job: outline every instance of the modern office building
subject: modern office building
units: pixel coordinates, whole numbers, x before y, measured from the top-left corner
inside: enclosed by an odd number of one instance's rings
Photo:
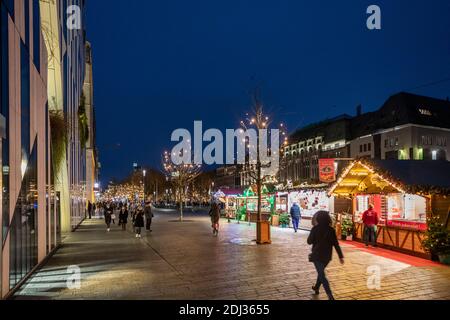
[[[95,117],[93,86],[93,75],[92,52],[91,44],[87,41],[86,46],[86,58],[85,77],[83,91],[83,96],[85,109],[87,118],[88,134],[86,145],[86,201],[93,203],[95,203],[95,198],[96,184],[98,181],[98,166],[97,151],[95,141],[95,130],[96,126]]]
[[[80,14],[81,22],[79,28],[68,28],[67,22],[62,24],[62,38],[65,45],[62,49],[63,72],[64,86],[64,106],[66,116],[69,120],[68,151],[69,185],[70,195],[71,221],[70,230],[64,229],[64,231],[70,231],[81,223],[85,217],[86,211],[86,142],[87,134],[81,132],[86,130],[86,124],[80,118],[86,118],[85,110],[80,112],[86,65],[85,60],[86,44],[84,24],[85,8],[85,0],[65,0],[61,1],[60,12],[64,22],[68,17],[67,12],[71,12],[68,8],[78,7],[80,12],[72,12],[72,14]]]
[[[87,136],[86,108],[79,108],[84,103],[82,97],[86,66],[85,59],[86,46],[84,24],[84,0],[64,0],[52,1],[40,0],[43,33],[49,57],[48,62],[48,91],[49,109],[53,111],[62,112],[67,123],[68,131],[66,145],[66,156],[56,170],[54,182],[55,188],[58,195],[61,218],[61,224],[62,232],[70,232],[80,224],[85,217],[86,199],[86,151],[85,147]]]
[[[1,44],[0,73],[0,167],[2,171],[0,177],[1,198],[0,205],[0,239],[2,243],[0,254],[0,298],[7,296],[60,244],[62,233],[71,231],[85,218],[87,159],[95,159],[95,151],[88,156],[86,146],[91,150],[95,149],[95,119],[93,113],[92,86],[92,63],[89,46],[86,46],[84,24],[84,0],[0,0],[0,40]],[[58,113],[64,126],[62,133],[67,132],[67,139],[63,138],[63,159],[57,165],[53,157],[55,132],[54,119]],[[87,99],[83,99],[83,89],[88,90]],[[91,88],[84,88],[86,76],[87,84]],[[86,65],[86,50],[89,58]]]
[[[1,104],[0,111],[0,157],[2,171],[0,177],[1,198],[0,205],[0,238],[1,242],[0,261],[0,298],[5,297],[57,246],[58,230],[50,187],[50,142],[47,86],[48,56],[41,30],[40,10],[39,1],[25,0],[0,0],[1,83],[0,100]]]

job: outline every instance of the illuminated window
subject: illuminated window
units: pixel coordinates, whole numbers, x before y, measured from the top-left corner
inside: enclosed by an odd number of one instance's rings
[[[432,116],[432,114],[430,110],[426,109],[421,109],[420,107],[419,112],[420,114],[428,116]]]

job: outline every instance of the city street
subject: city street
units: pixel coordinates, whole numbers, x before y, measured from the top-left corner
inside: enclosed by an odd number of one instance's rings
[[[308,235],[306,231],[296,234],[290,229],[272,228],[272,245],[258,246],[253,242],[255,231],[254,225],[232,223],[222,220],[220,233],[217,238],[213,237],[208,215],[203,214],[188,214],[184,223],[176,222],[176,212],[157,210],[153,222],[153,233],[146,232],[141,240],[135,238],[130,225],[128,231],[123,232],[116,224],[108,234],[102,218],[85,221],[77,231],[67,236],[62,247],[41,270],[32,276],[16,294],[15,299],[209,299],[238,299],[298,300],[327,299],[323,291],[319,297],[313,296],[311,290],[316,275],[313,266],[308,261],[309,246],[305,243]],[[328,268],[328,274],[336,299],[346,300],[387,299],[450,299],[450,268],[425,260],[380,249],[365,249],[361,245],[348,242],[342,245],[347,264],[342,267],[335,258]],[[77,289],[67,289],[68,266],[78,266],[81,270],[81,287]],[[368,287],[368,267],[381,271],[381,290]]]

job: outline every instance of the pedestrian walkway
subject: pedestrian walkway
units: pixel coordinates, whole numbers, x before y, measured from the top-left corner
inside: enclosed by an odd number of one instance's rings
[[[144,234],[143,239],[136,239],[130,230],[122,232],[118,226],[113,227],[111,232],[107,233],[102,220],[92,220],[84,222],[79,230],[66,238],[64,245],[50,261],[26,283],[16,295],[16,299],[235,299],[266,299],[297,300],[326,299],[324,292],[317,298],[310,293],[316,276],[313,266],[307,261],[310,248],[306,245],[307,232],[294,233],[289,229],[274,228],[272,233],[273,245],[257,246],[254,241],[255,225],[222,222],[219,237],[213,237],[209,219],[204,216],[189,216],[186,223],[173,222],[176,216],[156,211],[152,233]],[[329,279],[337,299],[450,299],[450,268],[422,260],[424,264],[419,264],[384,256],[358,246],[344,244],[343,249],[347,263],[342,267],[338,261],[333,261],[328,268]],[[81,271],[80,289],[67,289],[68,270],[69,266],[78,266]],[[379,291],[375,288],[377,284],[376,274],[381,276]]]

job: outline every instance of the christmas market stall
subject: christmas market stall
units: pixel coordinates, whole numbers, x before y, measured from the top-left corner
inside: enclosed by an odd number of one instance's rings
[[[329,197],[328,192],[329,184],[319,184],[311,185],[307,183],[296,186],[278,186],[278,191],[276,194],[276,214],[280,216],[285,214],[290,215],[290,210],[294,203],[296,203],[300,206],[302,219],[300,227],[309,230],[312,228],[312,218],[316,212],[322,210],[329,211],[333,208],[333,204],[334,197]]]
[[[354,161],[345,169],[336,182],[329,190],[329,195],[346,200],[351,204],[350,212],[333,212],[338,213],[350,213],[352,218],[354,240],[363,241],[364,227],[361,220],[363,214],[371,204],[379,216],[379,224],[377,228],[377,244],[380,246],[415,255],[429,258],[429,254],[423,249],[422,244],[429,220],[433,217],[440,217],[443,221],[448,218],[450,203],[450,162],[444,161],[373,160],[362,159]]]
[[[290,209],[295,202],[300,206],[301,210],[301,214],[302,218],[300,227],[308,230],[312,229],[312,216],[319,211],[327,211],[331,212],[333,208],[334,197],[329,197],[327,191],[329,186],[326,184],[312,186],[306,185],[301,186],[298,188],[289,191],[288,202],[288,206]]]
[[[230,219],[235,219],[236,215],[236,212],[238,208],[237,204],[238,202],[238,198],[242,193],[242,189],[221,189],[214,193],[213,197],[217,199],[223,204],[224,208],[222,215]]]
[[[258,200],[258,196],[256,192],[256,187],[252,186],[247,189],[237,198],[237,202],[236,219],[239,221],[257,222]],[[262,220],[265,221],[270,221],[271,217],[275,211],[275,188],[270,186],[264,185],[262,188],[261,206]]]

